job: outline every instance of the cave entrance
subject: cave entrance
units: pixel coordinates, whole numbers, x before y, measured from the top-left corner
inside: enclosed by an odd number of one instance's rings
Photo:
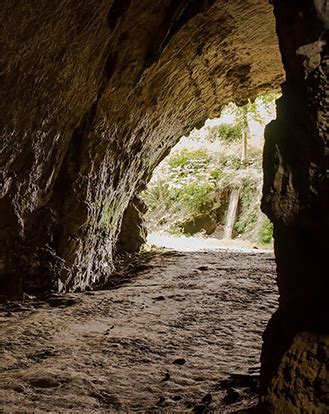
[[[231,103],[224,107],[220,117],[207,120],[201,129],[195,129],[187,136],[183,136],[166,157],[155,170],[146,190],[141,195],[148,209],[145,215],[145,222],[148,233],[147,244],[185,251],[205,249],[235,248],[242,249],[273,249],[273,228],[271,222],[260,210],[263,180],[262,161],[265,125],[277,116],[275,102],[279,95],[274,93],[267,93],[241,106]]]
[[[260,412],[327,412],[328,312],[329,155],[328,122],[329,3],[324,1],[269,0],[101,1],[2,1],[1,15],[3,47],[1,117],[3,122],[0,177],[0,300],[24,299],[25,295],[52,296],[50,306],[58,304],[58,317],[43,306],[29,309],[26,318],[8,313],[7,303],[0,323],[6,326],[6,337],[0,340],[5,349],[2,377],[5,411],[94,412],[98,410],[153,412],[161,411],[206,412],[219,385],[214,383],[218,365],[230,359],[235,364],[244,351],[245,361],[240,367],[251,365],[248,352],[261,342],[261,335],[278,301],[270,296],[264,313],[264,295],[274,292],[275,266],[273,254],[264,255],[256,273],[251,267],[257,254],[245,254],[243,263],[222,252],[193,253],[167,252],[152,263],[157,275],[142,273],[129,284],[112,291],[83,294],[59,299],[57,293],[85,291],[110,286],[116,277],[116,255],[121,236],[138,239],[143,206],[139,209],[138,198],[153,170],[175,144],[195,126],[218,115],[225,104],[231,101],[238,103],[270,90],[278,90],[286,75],[276,123],[267,128],[263,208],[275,224],[277,280],[280,291],[279,307],[265,331],[262,358],[261,390],[267,409]],[[206,179],[216,206],[204,212],[220,220],[230,237],[236,238],[241,188],[227,185],[227,193],[217,186],[223,170]],[[232,167],[229,185],[237,178],[240,168]],[[225,218],[237,207],[230,227]],[[238,366],[225,366],[225,372],[236,372]],[[194,383],[190,395],[182,387]],[[152,395],[143,393],[152,384]],[[201,378],[209,371],[208,384]],[[226,337],[228,341],[220,346],[218,340]],[[194,407],[187,404],[195,394]],[[184,198],[191,203],[194,193]],[[226,412],[216,406],[212,412]],[[226,212],[220,213],[221,205],[226,205]],[[143,386],[146,370],[150,374]],[[142,407],[134,405],[139,397]],[[259,362],[259,352],[252,360]],[[220,355],[218,348],[228,350]]]

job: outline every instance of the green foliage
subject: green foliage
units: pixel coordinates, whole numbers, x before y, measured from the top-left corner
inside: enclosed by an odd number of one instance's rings
[[[239,235],[245,233],[250,232],[256,225],[260,211],[259,210],[259,206],[257,202],[260,194],[259,176],[253,176],[250,174],[249,176],[245,176],[242,183],[242,190],[240,200],[240,213],[237,221],[235,225],[235,233]]]
[[[214,156],[207,151],[203,149],[191,151],[183,149],[175,153],[168,158],[163,169],[161,176],[166,178],[153,179],[144,193],[143,198],[149,209],[147,217],[153,226],[164,225],[171,223],[167,229],[172,232],[179,232],[180,230],[178,222],[190,217],[196,216],[203,212],[213,208],[216,203],[213,199],[213,195],[216,184],[216,178],[210,174],[213,168],[209,168],[215,161]]]
[[[258,189],[256,182],[260,178],[252,163],[248,167],[241,165],[240,159],[236,154],[234,148],[230,151],[225,152],[219,156],[204,149],[194,150],[183,149],[169,156],[161,171],[161,176],[153,179],[144,193],[143,198],[149,209],[147,216],[151,227],[165,226],[167,231],[176,233],[181,231],[180,223],[194,218],[204,213],[215,212],[220,208],[223,197],[227,199],[232,187],[242,187],[242,201],[243,209],[247,210],[251,206]],[[238,223],[236,233],[242,233],[254,220],[244,215]]]
[[[158,209],[160,204],[165,208],[169,207],[171,202],[175,201],[170,190],[169,184],[163,180],[159,180],[158,182],[149,189],[144,192],[144,200],[146,203],[150,212],[152,212]]]
[[[241,215],[240,219],[236,222],[234,229],[235,229],[236,234],[240,235],[249,231],[256,225],[257,221],[257,211],[252,210],[248,210],[245,214]]]
[[[169,166],[173,169],[177,169],[177,172],[183,175],[188,175],[191,171],[200,169],[203,166],[207,165],[211,161],[211,157],[207,150],[201,149],[194,151],[189,150],[184,148],[179,152],[170,157],[168,161]]]
[[[231,124],[223,123],[215,127],[209,127],[201,133],[195,129],[192,133],[193,147],[197,148],[204,144],[204,148],[192,150],[185,148],[173,152],[163,163],[159,170],[155,174],[143,196],[149,210],[146,216],[150,230],[160,229],[174,233],[178,233],[184,229],[184,223],[192,223],[203,220],[206,216],[211,217],[215,224],[225,224],[226,214],[231,190],[237,188],[241,189],[237,220],[235,224],[234,236],[247,237],[255,242],[266,244],[272,243],[272,225],[260,211],[260,205],[262,182],[262,164],[261,149],[256,147],[249,148],[247,161],[241,162],[240,155],[241,151],[242,131],[249,119],[261,120],[259,114],[259,105],[267,102],[268,110],[273,109],[273,96],[267,96],[241,107],[231,104],[225,109],[227,113],[234,113],[236,119]],[[206,131],[207,137],[203,137]]]
[[[222,124],[221,125],[214,127],[208,127],[208,137],[210,142],[218,141],[222,141],[224,143],[229,143],[240,142],[242,138],[242,134],[241,129],[238,125]]]
[[[181,203],[185,206],[187,210],[194,214],[201,212],[206,211],[210,203],[210,199],[209,195],[213,189],[213,185],[211,184],[199,183],[201,184],[194,183],[190,183],[182,188],[182,190],[176,193],[176,200]]]
[[[273,225],[270,220],[266,217],[261,226],[259,232],[259,241],[263,244],[271,244],[273,241]]]
[[[225,107],[223,113],[230,114],[234,116],[235,120],[235,124],[241,129],[248,121],[248,119],[253,119],[263,125],[264,125],[264,121],[263,117],[260,112],[260,107],[262,107],[265,112],[265,114],[270,115],[275,111],[275,100],[278,99],[279,95],[275,93],[268,93],[258,97],[253,101],[249,100],[244,106],[238,106],[233,103],[231,103]]]

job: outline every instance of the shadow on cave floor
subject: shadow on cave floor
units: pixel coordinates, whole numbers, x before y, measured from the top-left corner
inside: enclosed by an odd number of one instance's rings
[[[54,295],[43,301],[31,301],[21,306],[3,308],[0,317],[1,327],[0,340],[2,351],[0,369],[0,395],[1,407],[4,412],[47,412],[94,413],[103,412],[124,413],[133,412],[152,413],[156,412],[217,413],[243,412],[256,404],[262,331],[277,305],[277,292],[275,284],[275,265],[272,253],[243,253],[219,251],[209,251],[186,253],[171,251],[148,252],[124,272],[118,273],[112,287],[116,289],[59,296]]]

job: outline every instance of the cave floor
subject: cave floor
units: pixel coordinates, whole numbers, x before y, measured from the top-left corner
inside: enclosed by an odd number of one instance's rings
[[[106,291],[80,293],[61,296],[53,295],[42,301],[31,300],[22,305],[8,304],[2,308],[0,315],[0,344],[2,349],[0,359],[0,413],[135,413],[226,413],[237,412],[255,404],[258,382],[261,336],[266,324],[277,305],[277,292],[275,284],[275,263],[272,253],[243,253],[215,251],[183,253],[172,250],[145,254],[137,268],[121,275],[121,282]]]

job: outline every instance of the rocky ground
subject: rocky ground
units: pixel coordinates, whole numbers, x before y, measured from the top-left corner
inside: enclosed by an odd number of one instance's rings
[[[241,412],[255,404],[257,392],[262,331],[277,305],[277,292],[275,284],[275,263],[272,253],[244,253],[216,251],[181,253],[172,250],[145,254],[137,266],[118,274],[110,290],[72,294],[63,297],[54,295],[38,301],[32,299],[22,305],[8,304],[3,306],[0,316],[1,327],[0,336],[0,413],[157,413],[224,413]]]

